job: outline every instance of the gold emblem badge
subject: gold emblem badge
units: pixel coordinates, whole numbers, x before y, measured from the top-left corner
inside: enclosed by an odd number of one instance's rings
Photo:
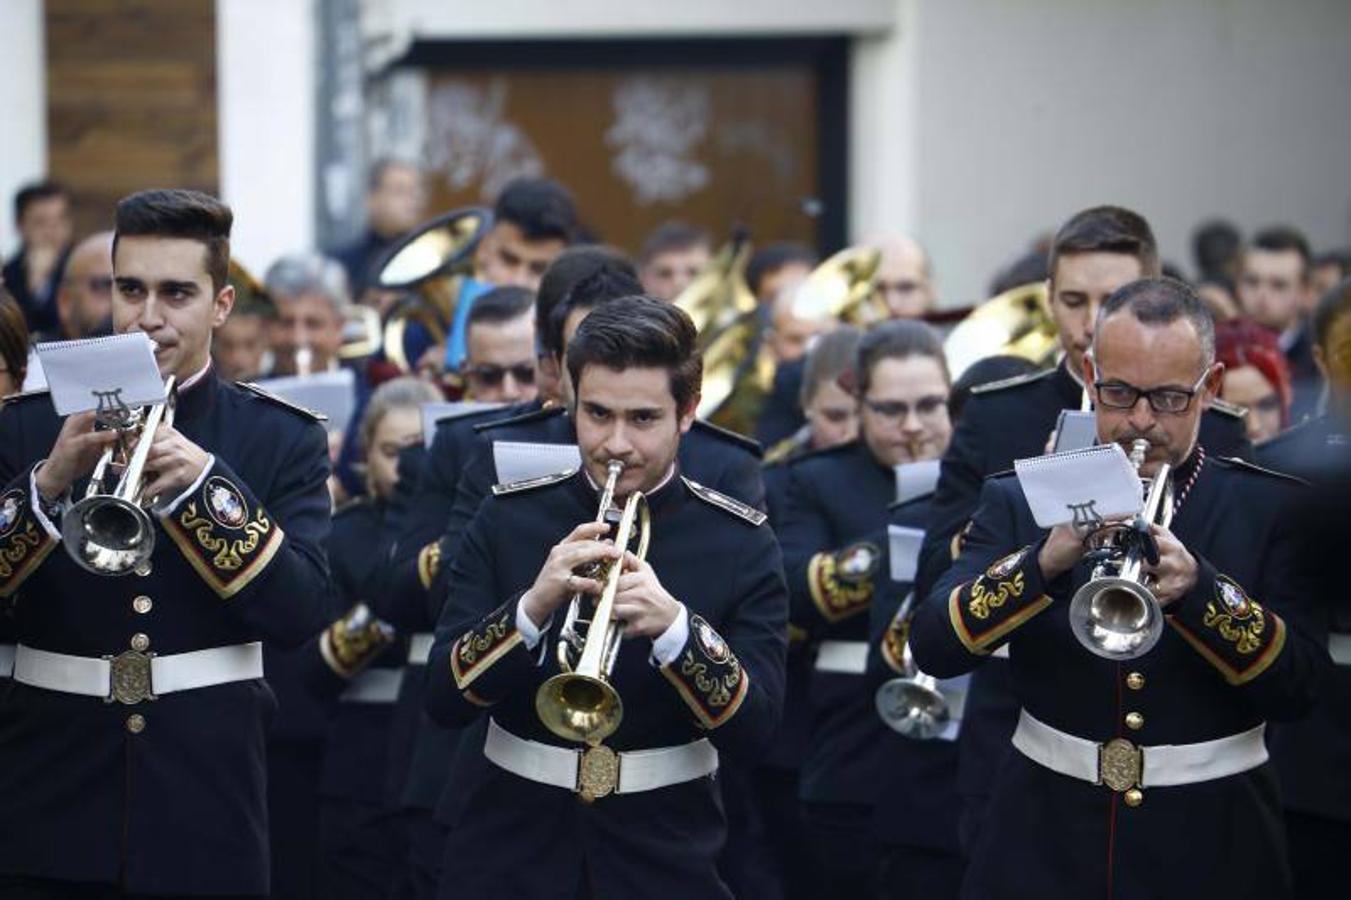
[[[1123,738],[1117,738],[1101,746],[1099,753],[1100,782],[1114,791],[1120,792],[1135,788],[1140,782],[1142,777],[1143,761],[1142,751],[1131,742]]]
[[[577,793],[584,802],[591,803],[614,792],[617,786],[619,766],[618,756],[609,748],[602,745],[595,745],[582,752],[579,768]]]
[[[848,583],[858,583],[866,579],[876,571],[881,556],[877,547],[871,543],[861,542],[842,550],[838,556],[836,569],[839,580]]]
[[[243,499],[238,490],[225,479],[215,476],[208,480],[205,489],[208,510],[217,523],[227,528],[237,529],[243,526],[247,518],[247,510]]]
[[[134,705],[148,699],[156,699],[152,692],[151,669],[152,655],[134,650],[128,650],[110,659],[111,669],[109,702],[116,701],[125,705]]]
[[[6,536],[15,526],[21,517],[23,494],[17,490],[12,490],[0,498],[0,537]]]
[[[999,560],[987,570],[987,577],[998,580],[1004,579],[1017,568],[1023,557],[1025,550],[1019,550]]]
[[[709,659],[716,663],[725,663],[730,655],[730,651],[724,639],[705,620],[696,617],[693,624],[701,646]]]
[[[1221,575],[1217,580],[1217,597],[1228,613],[1236,619],[1245,619],[1251,614],[1251,603],[1240,587]]]

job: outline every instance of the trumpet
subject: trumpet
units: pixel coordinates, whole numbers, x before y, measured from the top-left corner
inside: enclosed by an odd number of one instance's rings
[[[63,542],[72,559],[83,568],[95,574],[116,576],[147,571],[155,543],[155,526],[145,508],[157,499],[143,497],[145,464],[159,424],[173,424],[175,378],[171,376],[165,381],[165,396],[161,402],[135,411],[123,405],[103,407],[96,411],[96,423],[118,433],[117,441],[103,453],[92,472],[85,496],[63,513],[61,524]],[[115,475],[116,481],[110,486],[109,481]]]
[[[539,719],[552,733],[564,739],[595,746],[619,728],[623,714],[622,699],[610,681],[622,634],[623,623],[614,618],[613,607],[623,566],[621,558],[593,564],[578,574],[603,582],[603,591],[585,619],[581,610],[586,598],[579,593],[572,596],[560,633],[557,656],[561,672],[548,679],[538,690],[534,701]],[[628,497],[618,521],[614,539],[615,546],[627,549],[636,538],[635,556],[645,558],[650,537],[650,514],[645,496],[636,490]],[[624,464],[616,460],[610,462],[595,522],[614,521],[613,494]]]
[[[905,737],[918,740],[928,740],[937,737],[952,718],[950,703],[938,687],[937,679],[920,671],[915,663],[908,640],[903,645],[902,660],[903,676],[886,681],[877,690],[874,697],[875,707],[884,724]],[[908,621],[913,600],[911,594],[897,617]]]
[[[1169,525],[1173,514],[1173,492],[1170,466],[1165,462],[1148,484],[1144,507],[1131,523],[1116,523],[1098,526],[1085,539],[1089,558],[1095,560],[1091,579],[1076,591],[1069,608],[1071,629],[1081,644],[1095,655],[1112,660],[1131,660],[1148,653],[1161,637],[1164,620],[1162,607],[1149,585],[1149,576],[1143,571],[1145,562],[1157,562],[1157,548],[1150,534],[1150,524]],[[1147,440],[1135,440],[1129,457],[1137,472],[1141,469],[1149,444]]]

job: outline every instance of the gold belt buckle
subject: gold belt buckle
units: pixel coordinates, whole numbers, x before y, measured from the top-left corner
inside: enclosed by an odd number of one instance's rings
[[[1141,749],[1128,740],[1120,737],[1099,746],[1099,782],[1119,793],[1138,787],[1142,779],[1143,763],[1143,755]]]
[[[576,790],[583,802],[589,804],[614,792],[617,786],[619,767],[619,758],[613,750],[602,745],[588,747],[581,755],[578,770],[578,784]]]
[[[111,666],[110,693],[105,702],[116,701],[125,705],[135,705],[145,700],[154,700],[158,698],[152,693],[151,661],[154,655],[133,650],[128,650],[114,657],[108,657]]]

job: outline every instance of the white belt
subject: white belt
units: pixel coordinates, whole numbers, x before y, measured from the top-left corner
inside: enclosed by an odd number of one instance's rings
[[[1265,723],[1243,732],[1213,740],[1189,744],[1139,747],[1121,738],[1102,744],[1062,732],[1042,722],[1023,710],[1011,743],[1032,761],[1061,774],[1121,791],[1134,787],[1157,787],[1188,784],[1226,777],[1252,769],[1266,762],[1268,755],[1264,739]]]
[[[367,668],[352,679],[339,697],[341,702],[375,704],[390,704],[397,700],[403,673],[403,669],[382,668]]]
[[[1351,634],[1341,633],[1331,633],[1328,640],[1328,649],[1333,662],[1338,665],[1345,666],[1351,666]]]
[[[409,636],[408,664],[424,666],[428,664],[431,651],[435,637],[433,633],[415,633]]]
[[[13,674],[16,647],[12,644],[0,644],[0,678],[7,678]]]
[[[718,752],[706,738],[679,746],[615,753],[603,747],[584,750],[554,746],[520,738],[503,728],[491,717],[483,754],[499,767],[528,780],[586,794],[584,782],[588,780],[588,755],[602,751],[618,759],[611,767],[609,789],[594,793],[595,798],[607,793],[626,794],[653,790],[694,780],[714,773],[718,767]]]
[[[13,680],[38,688],[123,702],[129,704],[171,693],[263,677],[263,654],[261,642],[254,642],[161,656],[128,651],[114,658],[84,657],[51,652],[18,645],[15,654]]]
[[[864,641],[825,640],[819,644],[814,666],[816,670],[825,672],[862,675],[866,672],[868,649],[868,643]]]

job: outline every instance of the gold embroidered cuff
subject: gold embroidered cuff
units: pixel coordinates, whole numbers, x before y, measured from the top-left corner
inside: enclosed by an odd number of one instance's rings
[[[439,541],[433,541],[424,546],[419,553],[417,559],[417,569],[420,582],[424,590],[430,590],[439,570],[441,559],[441,551]]]
[[[742,704],[749,687],[749,674],[744,670],[726,642],[708,622],[698,615],[689,614],[690,634],[685,646],[675,661],[661,667],[661,671],[693,713],[701,726],[708,730],[715,729],[731,718]]]
[[[813,603],[827,622],[834,623],[868,609],[873,593],[873,579],[880,565],[881,554],[876,545],[869,542],[857,542],[837,552],[821,552],[812,557],[807,568],[808,586]]]
[[[350,679],[367,667],[394,639],[394,629],[374,616],[364,603],[358,603],[341,618],[330,625],[321,636],[319,645],[322,658],[335,673],[345,679]]]
[[[903,606],[893,617],[882,637],[881,652],[882,658],[886,665],[899,675],[906,675],[904,663],[904,649],[907,642],[910,629],[909,611]]]
[[[0,598],[12,595],[58,543],[39,522],[32,508],[31,498],[28,491],[20,488],[13,488],[0,495]]]
[[[283,543],[284,533],[261,506],[252,500],[249,493],[222,474],[216,473],[206,478],[196,492],[181,504],[178,510],[164,516],[162,520],[165,530],[195,570],[220,597],[229,598],[241,591],[264,571]]]
[[[515,647],[523,644],[524,639],[514,624],[515,603],[508,603],[491,613],[458,638],[453,645],[450,657],[452,673],[457,689],[463,692],[494,664]]]
[[[1286,636],[1286,625],[1280,617],[1249,598],[1241,586],[1227,576],[1215,575],[1214,599],[1207,602],[1198,622],[1190,611],[1190,604],[1181,605],[1179,611],[1167,619],[1177,632],[1232,685],[1242,685],[1252,680],[1269,668],[1282,651]]]
[[[986,656],[998,642],[1052,603],[1052,598],[1033,589],[1041,584],[1036,553],[1029,547],[1014,552],[996,562],[975,580],[956,586],[948,596],[949,618],[956,635],[970,653]]]

